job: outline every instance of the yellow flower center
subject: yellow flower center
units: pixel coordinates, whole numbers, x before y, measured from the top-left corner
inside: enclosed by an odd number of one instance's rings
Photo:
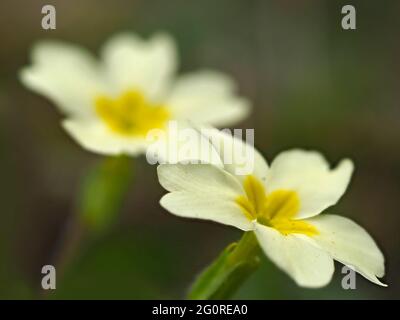
[[[138,91],[131,90],[123,93],[116,98],[112,98],[101,95],[95,98],[95,108],[98,115],[107,125],[111,130],[119,134],[127,136],[145,136],[149,130],[157,128],[163,128],[170,116],[168,109],[165,106],[153,104],[146,100],[143,94]]]
[[[300,203],[299,198],[296,192],[288,190],[276,190],[267,195],[263,183],[253,176],[247,176],[243,183],[246,196],[239,196],[236,200],[246,217],[250,220],[256,220],[260,223],[278,230],[281,234],[286,235],[293,233],[304,234],[310,236],[318,234],[318,230],[313,226],[307,222],[294,219],[300,208]]]

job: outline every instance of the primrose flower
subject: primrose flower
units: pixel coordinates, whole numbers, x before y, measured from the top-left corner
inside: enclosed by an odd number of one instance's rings
[[[67,116],[62,124],[72,137],[86,149],[103,154],[115,154],[124,153],[135,155],[144,152],[149,143],[145,137],[151,129],[164,129],[170,120],[180,120],[217,126],[230,125],[242,119],[249,113],[249,102],[235,94],[236,87],[232,79],[226,75],[215,71],[206,70],[175,77],[177,66],[177,54],[174,40],[168,35],[163,33],[157,34],[146,41],[133,34],[123,33],[112,37],[101,50],[101,60],[99,61],[83,48],[65,43],[50,41],[43,41],[34,46],[32,53],[32,65],[23,69],[20,75],[22,81],[28,88],[49,98]]]
[[[164,164],[157,167],[160,184],[170,192],[163,196],[160,202],[165,209],[177,216],[210,220],[239,228],[244,231],[253,231],[264,253],[281,269],[294,279],[298,285],[306,287],[320,287],[326,285],[331,279],[334,269],[333,259],[349,266],[367,279],[376,284],[386,286],[376,278],[384,276],[384,257],[371,236],[360,226],[347,218],[336,215],[320,213],[337,202],[344,193],[349,183],[353,170],[353,163],[347,159],[341,161],[334,169],[330,169],[329,164],[319,152],[296,149],[280,153],[269,166],[262,156],[251,146],[230,136],[215,132],[213,138],[217,137],[221,147],[218,151],[221,155],[226,150],[237,149],[232,151],[234,160],[236,154],[243,154],[243,150],[251,151],[251,158],[254,163],[252,172],[244,176],[237,175],[237,168],[246,163],[216,164]]]

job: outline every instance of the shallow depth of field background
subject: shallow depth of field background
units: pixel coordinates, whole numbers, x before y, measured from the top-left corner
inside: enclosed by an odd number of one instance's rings
[[[255,144],[268,159],[290,147],[314,148],[322,151],[333,164],[343,157],[352,157],[357,167],[348,191],[339,204],[328,211],[352,218],[366,228],[378,242],[386,257],[388,288],[380,288],[357,276],[357,290],[342,290],[341,285],[341,265],[337,265],[334,279],[326,288],[314,290],[300,288],[264,257],[260,268],[238,292],[236,298],[270,299],[287,298],[367,299],[400,298],[399,272],[400,268],[400,148],[400,3],[396,1],[292,1],[218,0],[188,1],[184,0],[98,1],[7,1],[1,1],[0,40],[0,298],[38,298],[42,266],[49,263],[56,244],[75,206],[74,200],[82,177],[89,168],[100,161],[102,157],[86,152],[61,129],[59,112],[48,100],[25,89],[16,78],[17,70],[28,62],[29,49],[36,40],[47,38],[61,39],[83,45],[97,53],[102,42],[115,32],[130,30],[147,37],[159,29],[171,32],[177,40],[181,60],[180,71],[188,71],[200,68],[216,68],[235,76],[242,94],[255,102],[251,117],[239,124],[236,128],[255,128]],[[229,227],[211,223],[181,219],[169,214],[159,206],[158,201],[164,192],[157,182],[155,168],[148,165],[143,157],[132,160],[135,179],[117,223],[106,232],[85,243],[63,279],[58,279],[56,290],[47,294],[48,298],[182,298],[194,275],[206,265],[229,243],[239,238],[242,233]],[[45,4],[55,4],[57,11],[57,31],[41,30],[41,7]],[[341,6],[354,3],[357,10],[357,31],[341,30]]]

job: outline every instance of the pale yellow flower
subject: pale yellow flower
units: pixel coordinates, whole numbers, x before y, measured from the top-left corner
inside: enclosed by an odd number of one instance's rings
[[[237,96],[235,83],[230,77],[217,71],[205,70],[176,77],[177,65],[177,54],[174,40],[167,34],[157,34],[145,41],[134,34],[123,33],[112,37],[101,50],[101,59],[97,60],[83,48],[74,45],[52,41],[43,41],[34,46],[31,57],[33,63],[21,71],[21,80],[28,88],[49,98],[62,112],[66,117],[62,126],[86,149],[103,154],[114,154],[125,153],[133,155],[143,153],[148,145],[146,135],[152,129],[164,129],[169,120],[187,120],[200,124],[208,124],[216,126],[230,125],[242,119],[248,114],[249,104],[247,100]]]
[[[226,165],[221,162],[216,164],[166,164],[158,166],[158,175],[160,183],[169,193],[162,197],[160,203],[168,211],[178,216],[210,220],[239,228],[245,231],[254,231],[261,247],[267,256],[280,268],[293,278],[298,285],[306,287],[320,287],[326,285],[331,279],[334,269],[333,259],[349,266],[375,284],[384,285],[377,277],[384,277],[384,257],[371,236],[360,226],[347,218],[336,215],[320,213],[336,203],[344,193],[349,183],[353,170],[353,163],[349,160],[342,160],[333,170],[319,152],[295,149],[283,152],[277,156],[269,166],[263,157],[251,146],[215,130],[211,135],[218,143],[221,156],[227,151],[233,154],[233,163]],[[245,176],[237,175],[238,167],[244,167],[246,161],[253,161],[252,172]],[[236,160],[245,153],[249,156],[240,163]]]

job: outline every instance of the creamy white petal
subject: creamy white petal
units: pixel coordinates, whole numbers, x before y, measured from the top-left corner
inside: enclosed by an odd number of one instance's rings
[[[177,67],[177,54],[174,41],[169,35],[162,33],[157,34],[148,40],[145,40],[132,33],[121,33],[111,38],[105,45],[102,51],[102,56],[105,63],[106,72],[111,83],[115,85],[115,90],[119,91],[136,89],[146,93],[147,97],[156,101],[163,97],[171,79]]]
[[[177,118],[191,120],[200,123],[208,124],[216,126],[225,126],[233,124],[245,118],[248,114],[250,110],[250,105],[249,101],[236,95],[236,88],[233,80],[226,75],[215,71],[200,71],[188,74],[181,77],[176,81],[166,102]]]
[[[248,131],[248,134],[244,129],[243,131],[229,130],[219,130],[212,128],[203,128],[202,132],[210,141],[219,154],[226,170],[237,177],[241,181],[248,175],[253,175],[257,177],[262,181],[266,180],[267,173],[269,169],[266,161],[262,155],[253,147],[254,141],[254,131]]]
[[[266,180],[267,193],[280,189],[297,191],[300,201],[300,211],[296,218],[305,218],[317,215],[325,209],[337,202],[344,193],[349,183],[353,170],[353,163],[347,159],[341,161],[335,169],[331,170],[328,163],[320,153],[313,151],[307,151],[295,149],[280,153],[274,160],[271,165]]]
[[[172,90],[170,98],[173,99],[178,99],[181,97],[190,95],[190,94],[199,90],[202,92],[208,92],[211,96],[218,97],[230,95],[236,91],[236,85],[234,79],[226,74],[218,71],[212,70],[201,70],[194,72],[188,73],[183,75],[178,78]]]
[[[319,234],[312,237],[321,248],[325,250],[336,260],[344,264],[353,267],[358,272],[366,278],[376,284],[385,286],[376,277],[383,277],[385,272],[384,269],[384,256],[370,235],[360,226],[349,219],[335,215],[324,214],[319,216],[305,220],[318,228]]]
[[[331,280],[334,270],[334,266],[333,259],[324,251],[320,249],[306,236],[298,234],[283,235],[277,230],[255,223],[255,233],[261,247],[265,253],[277,266],[288,274],[299,285],[305,287],[321,287],[327,285]]]
[[[231,175],[225,171],[215,166],[208,164],[165,164],[158,167],[158,177],[161,185],[167,190],[171,192],[162,197],[160,204],[167,210],[177,216],[210,220],[224,224],[234,226],[243,230],[251,230],[253,226],[251,222],[247,219],[240,208],[235,202],[236,197],[243,194],[243,189],[236,179]]]
[[[146,154],[148,160],[153,163],[155,161],[160,164],[169,163],[167,164],[186,163],[202,163],[213,164],[222,168],[224,167],[217,151],[204,135],[202,135],[200,129],[194,127],[186,121],[179,121],[173,120],[169,122],[164,130],[158,129],[150,130],[145,139],[149,142],[149,147]]]
[[[84,148],[89,151],[101,154],[108,155],[128,154],[135,156],[144,153],[147,147],[147,143],[145,139],[140,137],[125,137],[114,133],[101,122],[96,120],[88,121],[69,119],[62,122],[64,128],[74,139],[77,142]]]
[[[76,46],[54,41],[43,41],[34,46],[31,57],[33,65],[23,68],[20,74],[20,78],[24,85],[36,92],[42,94],[51,100],[65,113],[69,116],[82,116],[86,117],[94,115],[94,100],[96,95],[104,91],[105,84],[101,82],[101,76],[96,62],[93,56],[84,49]]]

